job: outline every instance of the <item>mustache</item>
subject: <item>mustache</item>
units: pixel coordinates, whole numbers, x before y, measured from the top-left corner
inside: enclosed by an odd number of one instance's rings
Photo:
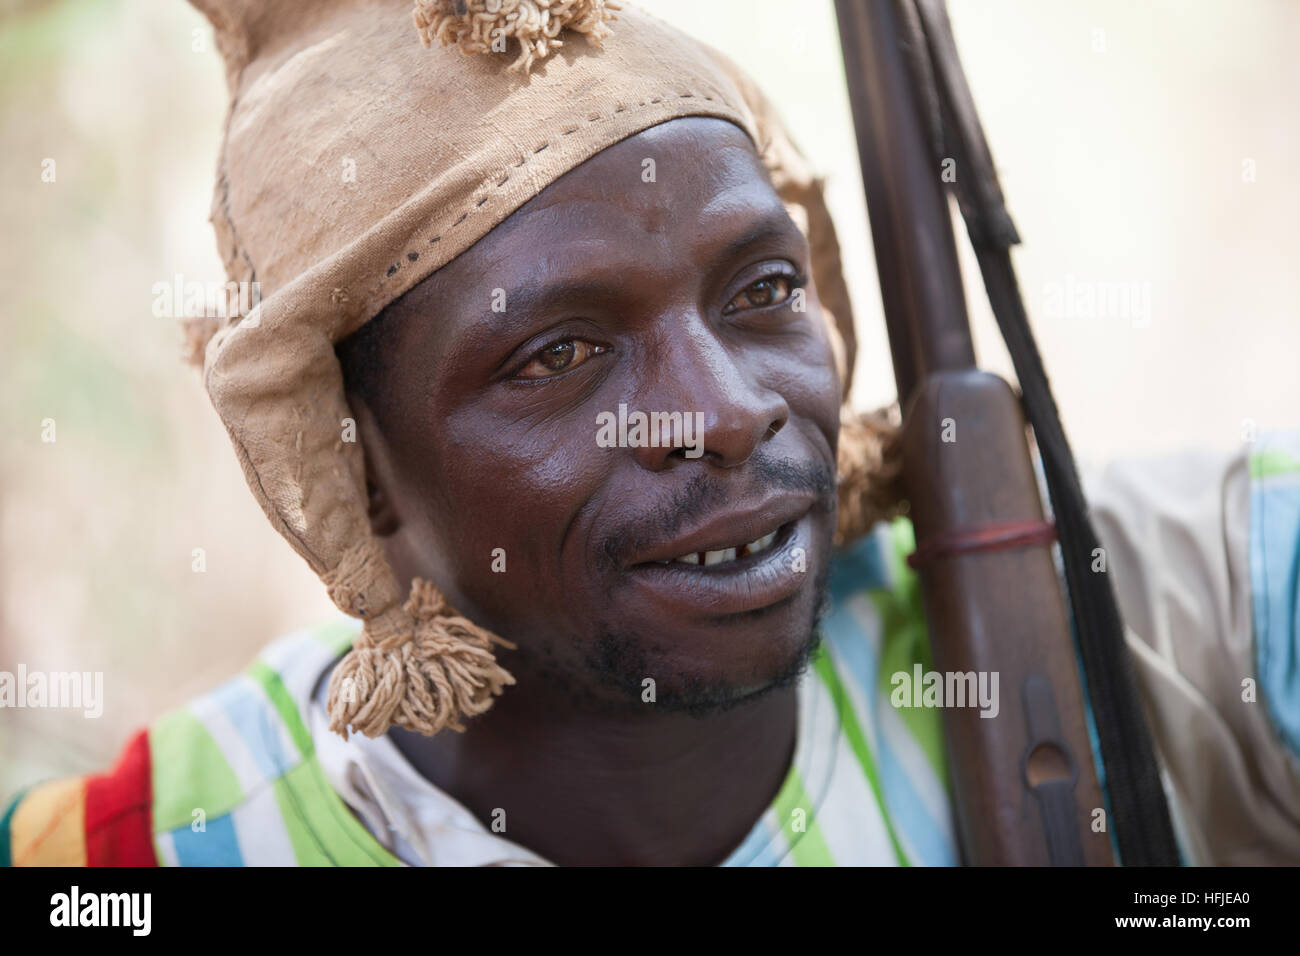
[[[625,556],[643,551],[658,542],[674,537],[695,520],[740,498],[781,491],[813,494],[822,508],[833,509],[836,505],[836,477],[832,469],[823,462],[762,458],[749,461],[751,484],[739,494],[734,482],[724,481],[704,472],[694,474],[672,499],[633,519],[607,536],[602,542],[599,550],[613,570],[621,567]]]

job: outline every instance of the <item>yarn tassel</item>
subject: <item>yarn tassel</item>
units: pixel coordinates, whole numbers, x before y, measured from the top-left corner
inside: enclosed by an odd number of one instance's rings
[[[460,718],[484,713],[506,686],[516,683],[512,676],[496,663],[492,650],[493,643],[513,649],[515,645],[472,623],[451,608],[442,594],[430,582],[416,578],[406,604],[392,607],[367,623],[354,648],[336,666],[331,677],[327,702],[331,730],[347,738],[350,729],[372,738],[383,735],[393,725],[431,736],[446,728],[460,732],[465,729]]]
[[[509,69],[529,72],[535,60],[543,59],[563,44],[558,35],[566,29],[585,34],[590,43],[598,44],[612,32],[606,23],[617,19],[612,12],[622,8],[610,0],[415,0],[413,18],[424,47],[430,47],[435,40],[444,46],[458,45],[464,54],[495,52],[493,44],[511,38],[519,42],[522,52]]]

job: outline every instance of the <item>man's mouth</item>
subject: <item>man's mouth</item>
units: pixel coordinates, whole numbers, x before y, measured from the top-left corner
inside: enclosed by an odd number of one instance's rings
[[[784,493],[769,496],[745,508],[737,508],[722,512],[671,539],[637,549],[625,566],[629,568],[649,566],[688,566],[713,567],[735,563],[770,550],[795,522],[807,514],[816,501],[811,495]]]
[[[816,499],[811,495],[786,494],[770,497],[751,506],[724,512],[667,541],[640,550],[623,566],[643,612],[661,619],[701,620],[751,612],[785,603],[804,587],[819,560],[821,512],[815,510]]]
[[[747,543],[718,550],[695,551],[670,559],[657,562],[664,565],[674,563],[708,566],[729,563],[767,550],[777,538],[780,528]]]

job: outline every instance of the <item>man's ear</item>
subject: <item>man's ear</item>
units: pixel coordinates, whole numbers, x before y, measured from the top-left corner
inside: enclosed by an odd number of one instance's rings
[[[381,538],[388,537],[400,530],[402,521],[394,505],[394,498],[388,489],[393,487],[392,464],[387,444],[369,407],[357,394],[347,394],[347,400],[356,423],[357,436],[361,446],[365,466],[368,512],[372,533]]]

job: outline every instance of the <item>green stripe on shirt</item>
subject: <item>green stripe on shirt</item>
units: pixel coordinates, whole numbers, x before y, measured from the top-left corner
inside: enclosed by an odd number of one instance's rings
[[[1249,456],[1249,467],[1251,478],[1261,479],[1279,475],[1300,473],[1300,460],[1283,450],[1271,449],[1254,453]]]
[[[886,555],[889,567],[889,587],[869,590],[868,594],[881,618],[880,651],[878,661],[877,692],[887,699],[892,692],[891,676],[897,672],[911,673],[915,663],[921,663],[924,672],[934,669],[918,576],[906,564],[906,558],[915,548],[914,528],[906,518],[899,518],[889,526]],[[935,708],[896,708],[896,711],[911,737],[921,749],[942,786],[947,787],[947,764],[940,713]]]
[[[194,809],[202,809],[207,818],[216,818],[229,812],[243,801],[245,795],[221,748],[197,717],[188,708],[181,708],[162,717],[149,728],[148,735],[153,803],[152,813],[154,833],[167,831],[192,824]]]
[[[900,865],[909,866],[909,861],[899,841],[884,798],[877,771],[864,732],[850,703],[849,696],[842,684],[832,662],[826,653],[818,653],[814,664],[816,671],[827,685],[840,717],[843,732],[867,780],[878,805]]]
[[[313,756],[276,780],[274,785],[276,800],[298,864],[302,866],[403,866],[402,862],[383,847],[345,805],[342,799],[328,784],[317,759]]]
[[[303,722],[295,702],[278,675],[265,662],[258,660],[249,669],[248,674],[261,685],[281,718],[297,748],[301,758],[306,759],[314,753],[314,746],[309,732]]]
[[[790,852],[799,866],[834,866],[835,862],[816,817],[816,810],[804,787],[801,774],[793,766],[773,804]],[[796,811],[803,812],[796,816]]]

